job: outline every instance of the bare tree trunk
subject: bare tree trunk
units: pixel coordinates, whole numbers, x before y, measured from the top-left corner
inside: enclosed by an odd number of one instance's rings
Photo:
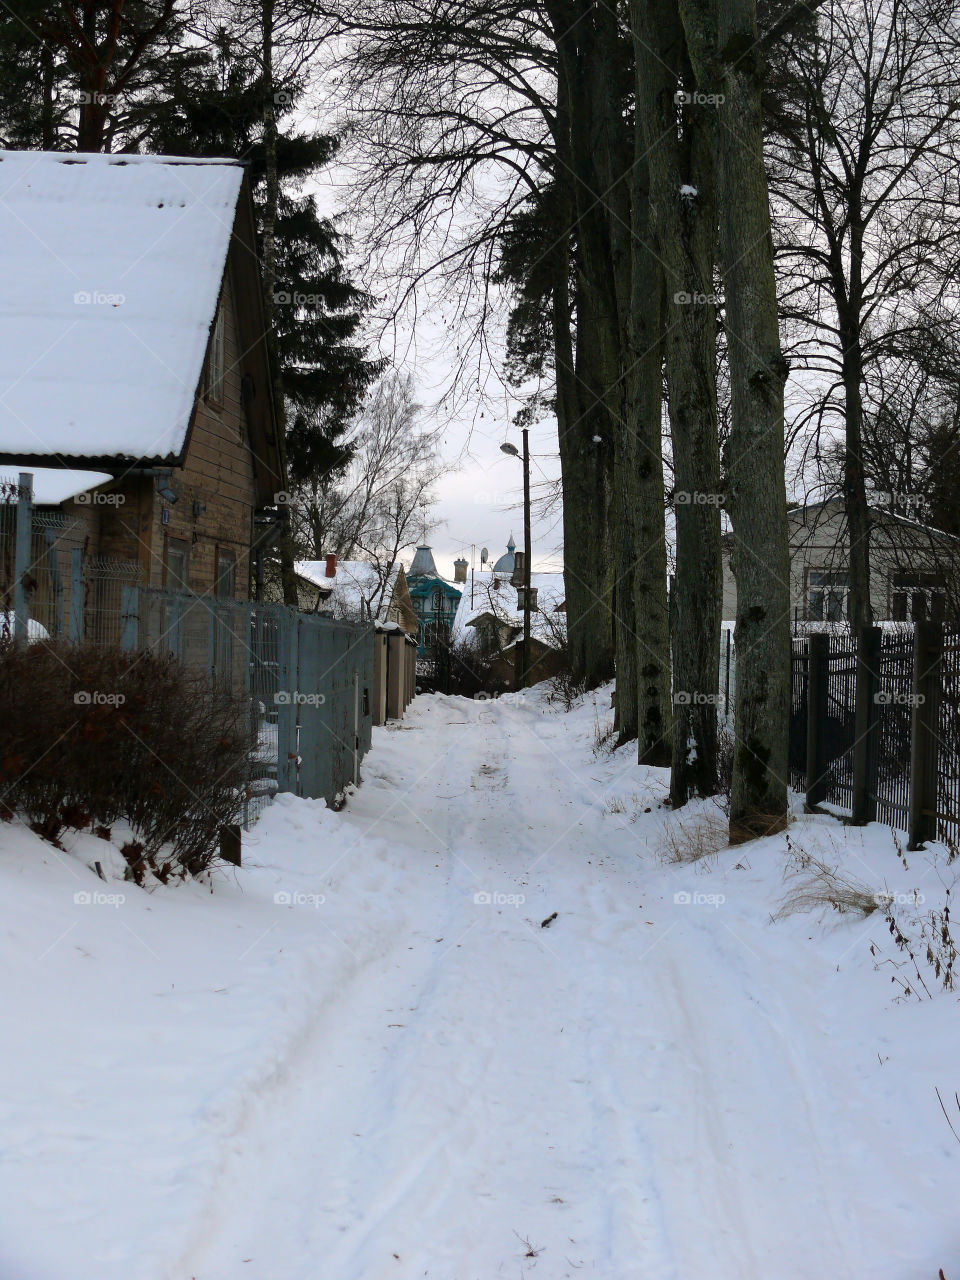
[[[756,0],[680,0],[681,15],[700,92],[721,93],[717,157],[720,256],[724,279],[733,422],[725,456],[729,513],[734,530],[733,568],[737,586],[736,636],[738,655],[735,712],[736,740],[730,818],[731,839],[740,840],[783,827],[787,808],[787,751],[790,693],[789,564],[783,453],[783,392],[787,369],[780,347],[768,194],[764,168],[761,110],[763,63],[757,44]]]
[[[848,557],[850,621],[854,634],[874,623],[870,592],[870,517],[866,491],[862,436],[863,413],[862,392],[864,377],[862,342],[862,231],[855,221],[851,231],[850,277],[848,290],[844,288],[842,271],[834,276],[834,300],[838,311],[845,412],[843,491],[849,548]]]
[[[587,317],[588,305],[582,275],[576,285],[576,343],[574,347],[573,303],[570,296],[570,256],[574,227],[579,240],[578,203],[574,180],[575,156],[571,140],[580,103],[571,100],[569,56],[559,49],[556,132],[558,232],[553,259],[553,322],[557,387],[557,407],[563,500],[564,567],[569,654],[573,679],[591,689],[613,676],[613,640],[606,560],[607,540],[607,486],[611,443],[601,435],[606,415],[602,386],[597,383],[597,336]],[[559,42],[569,27],[567,10],[553,21]]]
[[[693,84],[676,0],[633,0],[632,12],[639,110],[650,167],[652,226],[658,254],[666,274],[665,352],[674,466],[677,569],[673,594],[673,737],[671,801],[678,808],[693,794],[712,794],[717,788],[717,704],[721,610],[720,477],[716,391],[716,309],[713,294],[716,212],[714,168],[715,131],[712,108],[697,102],[693,93],[679,93],[686,100],[678,104],[678,84]]]
[[[632,172],[632,255],[627,387],[629,418],[635,440],[635,481],[626,492],[636,502],[636,560],[633,579],[637,636],[638,762],[664,767],[670,764],[672,730],[670,653],[661,422],[662,406],[662,352],[663,280],[661,266],[652,242],[645,148],[638,122],[636,130],[637,157]]]
[[[282,476],[287,476],[286,431],[286,412],[282,371],[277,347],[275,321],[276,314],[277,258],[275,232],[279,198],[279,187],[277,167],[277,130],[273,65],[274,33],[274,0],[261,0],[262,61],[263,71],[265,177],[266,192],[263,213],[263,254],[262,273],[267,347],[270,360]],[[282,593],[285,604],[296,607],[299,602],[294,563],[293,537],[289,502],[280,506],[281,528],[279,543]]]

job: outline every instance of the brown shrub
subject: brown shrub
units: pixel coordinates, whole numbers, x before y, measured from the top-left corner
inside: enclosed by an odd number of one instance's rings
[[[205,677],[186,670],[170,658],[146,653],[130,654],[117,648],[74,647],[56,641],[18,645],[0,641],[0,810],[7,816],[18,811],[46,838],[56,841],[65,828],[106,829],[121,818],[130,822],[144,851],[132,874],[142,880],[145,865],[156,870],[156,859],[165,845],[164,861],[183,874],[198,874],[216,860],[221,826],[235,821],[248,776],[254,742],[247,700],[214,688]]]

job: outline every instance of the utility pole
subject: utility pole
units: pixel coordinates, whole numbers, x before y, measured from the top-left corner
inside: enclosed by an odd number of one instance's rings
[[[528,429],[525,425],[522,429],[523,447],[524,519],[524,597],[523,620],[523,654],[521,688],[528,688],[530,671],[531,586],[531,520],[530,497],[530,462]]]
[[[522,455],[510,441],[500,445],[501,451],[522,460],[523,468],[524,538],[523,593],[523,645],[519,688],[528,688],[530,668],[531,580],[531,529],[529,433],[527,427],[522,427],[523,448]]]

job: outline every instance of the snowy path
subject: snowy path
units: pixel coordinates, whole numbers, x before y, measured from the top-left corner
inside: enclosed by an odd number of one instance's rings
[[[937,1280],[960,1280],[960,1230],[955,1225],[960,1153],[935,1100],[960,1087],[956,996],[899,1003],[869,944],[884,941],[884,922],[802,916],[770,922],[783,890],[784,838],[763,841],[696,867],[663,864],[664,774],[637,767],[630,751],[592,754],[593,726],[607,717],[606,695],[566,716],[534,694],[512,703],[419,698],[402,724],[378,731],[362,785],[342,813],[290,798],[273,805],[245,845],[243,872],[201,885],[142,890],[98,880],[89,867],[111,847],[86,834],[63,856],[20,827],[1,828],[0,892],[17,905],[0,937],[0,995],[25,1031],[0,1064],[1,1280],[569,1280]],[[826,819],[802,819],[790,837],[898,889],[902,872],[887,832],[854,832]],[[122,888],[119,906],[74,906],[76,892]]]
[[[757,973],[783,963],[765,920],[747,939],[702,910],[688,919],[644,899],[634,858],[605,858],[595,783],[570,769],[527,707],[424,701],[406,734],[401,776],[391,769],[391,790],[369,788],[352,804],[352,821],[377,821],[386,805],[392,836],[436,865],[435,894],[416,911],[422,930],[391,934],[389,901],[383,904],[383,928],[390,944],[375,968],[344,988],[303,1047],[281,1088],[261,1101],[229,1154],[200,1243],[184,1259],[196,1280],[231,1280],[250,1271],[273,1280],[375,1280],[390,1277],[599,1276],[607,1280],[911,1275],[895,1259],[889,1272],[864,1269],[889,1210],[888,1151],[865,1148],[872,1117],[859,1116],[855,1080],[808,1038],[818,1019],[810,1000],[787,1008],[770,982],[756,989]],[[477,893],[527,896],[522,906],[476,903]],[[560,914],[550,930],[538,923],[553,910]]]

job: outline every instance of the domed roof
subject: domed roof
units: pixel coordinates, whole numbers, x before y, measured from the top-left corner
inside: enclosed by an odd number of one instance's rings
[[[493,567],[494,573],[503,573],[512,574],[515,567],[515,551],[516,545],[511,533],[507,546],[507,552],[497,560]]]

